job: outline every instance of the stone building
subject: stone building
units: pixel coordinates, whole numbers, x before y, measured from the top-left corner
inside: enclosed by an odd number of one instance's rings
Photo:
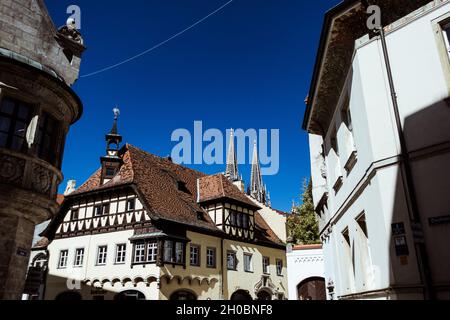
[[[82,111],[82,102],[70,87],[76,81],[84,48],[80,34],[70,25],[56,29],[42,0],[1,0],[0,5],[0,299],[20,299],[23,289],[34,229],[35,225],[52,217],[57,211],[56,195],[58,186],[62,180],[61,163],[66,136],[70,125],[80,118]]]
[[[123,299],[154,300],[219,300],[223,299],[242,300],[258,299],[262,300],[283,299],[287,297],[286,253],[284,242],[271,227],[271,220],[265,218],[259,211],[263,208],[253,201],[236,185],[223,174],[209,175],[173,163],[171,159],[155,156],[129,144],[120,147],[122,138],[117,132],[117,115],[112,130],[106,135],[107,147],[105,155],[100,158],[100,167],[89,179],[73,192],[67,195],[60,210],[43,234],[46,238],[35,249],[48,254],[45,299],[119,300]],[[237,166],[234,170],[237,177]]]
[[[450,252],[447,245],[450,240],[450,129],[450,0],[394,1],[352,1],[342,2],[326,14],[303,126],[309,133],[314,205],[319,218],[324,255],[326,280],[334,284],[335,298],[342,299],[450,299]],[[371,31],[367,25],[369,5],[377,5],[381,10],[382,27]]]

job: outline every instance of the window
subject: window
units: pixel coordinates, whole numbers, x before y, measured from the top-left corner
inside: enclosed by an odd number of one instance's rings
[[[268,257],[263,257],[263,273],[266,274],[270,274],[270,258]]]
[[[27,145],[25,138],[26,131],[32,115],[32,106],[9,98],[5,98],[1,101],[0,108],[0,148],[6,148],[21,152],[25,152],[27,149]]]
[[[283,266],[283,260],[279,259],[277,259],[276,262],[276,266],[277,274],[278,276],[282,276]]]
[[[249,216],[247,214],[243,214],[242,217],[242,227],[245,229],[249,229]]]
[[[107,246],[100,246],[98,247],[97,260],[97,265],[106,265],[107,251]]]
[[[73,221],[78,220],[79,216],[79,211],[76,209],[72,209],[71,211],[70,220]]]
[[[108,203],[109,204],[104,204],[102,207],[103,216],[104,215],[108,215],[110,211],[110,204]]]
[[[352,246],[351,245],[349,234],[349,231],[347,227],[342,233],[342,235],[344,239],[348,245],[348,246]]]
[[[227,254],[227,268],[228,270],[232,270],[236,271],[237,269],[237,262],[236,253],[232,251],[228,251]]]
[[[84,254],[84,248],[79,248],[81,249],[76,249],[75,257],[74,261],[74,265],[75,267],[79,267],[83,266]]]
[[[145,261],[145,247],[146,249],[145,243],[140,243],[135,245],[134,260],[135,263],[144,263]]]
[[[214,248],[207,248],[207,255],[206,253],[207,260],[207,267],[210,268],[216,268],[216,249]]]
[[[190,265],[193,266],[200,266],[200,246],[191,244],[190,247]]]
[[[126,260],[126,244],[118,244],[116,247],[116,254],[115,263],[118,264],[124,264]]]
[[[116,171],[115,167],[108,167],[110,166],[106,167],[105,178],[113,178],[115,176],[116,172]]]
[[[95,217],[102,216],[102,207],[101,205],[97,205],[95,206],[94,207],[94,215]]]
[[[346,97],[346,99],[344,105],[344,106],[341,111],[342,119],[342,120],[350,132],[353,132],[352,120],[350,110],[350,98],[348,94]]]
[[[252,255],[247,253],[244,253],[244,271],[247,272],[253,272],[252,257]]]
[[[331,147],[335,152],[338,157],[339,155],[339,148],[337,140],[337,133],[336,129],[333,129],[333,132],[330,138],[330,141]]]
[[[164,261],[167,262],[173,262],[173,245],[173,241],[167,240],[164,243]]]
[[[53,164],[56,164],[57,160],[57,156],[58,148],[57,146],[59,138],[59,124],[57,120],[49,114],[45,112],[43,112],[39,120],[39,123],[36,134],[36,143],[38,155],[40,158]]]
[[[128,200],[127,201],[127,207],[126,205],[127,211],[134,211],[135,209],[135,199],[130,199]]]
[[[176,264],[184,264],[185,262],[185,244],[181,242],[175,242],[171,240],[165,240],[164,243],[164,262]]]
[[[446,43],[447,52],[450,58],[450,22],[442,27],[443,31],[444,39],[445,45]]]
[[[368,237],[368,233],[367,228],[366,219],[364,214],[362,214],[358,219],[357,217],[357,222],[359,226],[364,234],[367,239]]]
[[[237,219],[236,223],[237,227],[242,227],[243,225],[243,217],[242,213],[237,213],[237,217],[236,221]]]
[[[147,262],[156,262],[157,260],[158,250],[158,246],[157,242],[149,242],[147,245]]]
[[[232,211],[230,213],[230,222],[231,226],[235,226],[236,224],[237,216],[236,212]]]
[[[58,264],[58,268],[62,269],[67,267],[68,257],[68,250],[63,250],[61,251],[60,252],[59,260]]]
[[[175,261],[180,264],[184,263],[184,247],[183,243],[177,242],[176,241],[175,254]]]

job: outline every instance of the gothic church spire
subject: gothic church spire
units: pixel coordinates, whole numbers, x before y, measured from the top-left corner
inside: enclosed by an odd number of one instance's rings
[[[255,140],[254,145],[252,162],[251,171],[251,179],[249,189],[249,195],[264,205],[266,202],[266,191],[262,179],[261,171],[258,154],[258,150],[256,141]]]
[[[229,147],[228,150],[225,175],[229,180],[233,182],[241,180],[240,179],[238,169],[236,153],[234,141],[234,131],[232,128],[230,131]]]

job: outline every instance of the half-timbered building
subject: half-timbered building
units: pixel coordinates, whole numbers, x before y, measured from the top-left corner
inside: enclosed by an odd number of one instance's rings
[[[284,299],[287,295],[285,242],[271,229],[270,219],[266,219],[258,212],[262,208],[223,174],[209,175],[173,163],[170,158],[158,157],[129,144],[119,148],[122,137],[117,133],[117,116],[113,128],[107,136],[107,153],[101,160],[101,166],[85,183],[66,197],[58,214],[49,225],[43,235],[50,240],[47,250],[49,256],[46,281],[45,299],[143,299],[156,300],[179,299]]]

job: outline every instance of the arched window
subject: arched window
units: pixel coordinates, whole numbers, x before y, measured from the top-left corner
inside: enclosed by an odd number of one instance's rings
[[[197,296],[192,292],[188,290],[177,290],[179,291],[175,291],[170,297],[170,300],[197,300]]]

